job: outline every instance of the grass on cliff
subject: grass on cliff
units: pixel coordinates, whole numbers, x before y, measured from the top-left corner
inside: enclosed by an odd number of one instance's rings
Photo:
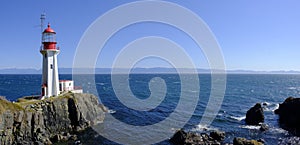
[[[67,93],[59,96],[51,97],[41,100],[37,99],[31,99],[27,97],[25,97],[17,99],[16,105],[17,104],[24,107],[25,106],[32,105],[30,104],[35,104],[40,102],[44,102],[48,101],[53,102],[54,100],[67,98],[68,99],[73,98],[72,95],[74,93]]]
[[[20,105],[10,102],[6,100],[0,99],[0,114],[1,114],[8,110],[13,111],[25,110],[23,108],[23,107],[20,106]]]
[[[9,110],[15,112],[13,111],[25,110],[26,106],[27,106],[41,102],[43,102],[48,101],[53,102],[54,100],[67,98],[68,99],[73,98],[72,93],[67,93],[65,94],[60,96],[47,98],[43,100],[33,99],[20,98],[16,101],[18,102],[13,103],[5,99],[1,98],[0,99],[0,114],[4,113],[5,111]]]

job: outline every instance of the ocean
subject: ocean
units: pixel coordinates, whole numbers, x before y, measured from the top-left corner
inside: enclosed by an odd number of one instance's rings
[[[228,74],[227,79],[225,96],[220,110],[213,122],[207,126],[199,125],[201,119],[209,98],[211,89],[211,76],[208,74],[199,74],[200,86],[200,93],[197,106],[191,117],[184,127],[186,131],[207,132],[214,130],[221,130],[226,132],[226,142],[232,142],[233,137],[243,137],[255,139],[263,138],[267,144],[277,144],[279,139],[292,136],[286,131],[280,128],[278,122],[278,116],[274,114],[274,110],[278,108],[278,104],[283,102],[288,96],[300,97],[300,75],[280,74]],[[166,92],[164,98],[157,107],[146,111],[132,109],[123,104],[116,95],[112,86],[111,80],[111,76],[107,74],[96,74],[95,81],[97,93],[89,89],[93,83],[89,82],[81,83],[75,82],[75,85],[82,86],[85,92],[97,95],[103,104],[108,107],[112,116],[116,119],[124,123],[136,126],[145,126],[159,123],[168,117],[175,110],[180,98],[181,84],[179,75],[175,74],[130,74],[128,79],[132,93],[139,99],[147,99],[151,94],[149,87],[149,82],[153,78],[161,78],[166,84]],[[8,100],[13,101],[20,97],[40,94],[41,75],[8,75],[0,74],[0,96],[5,96]],[[264,104],[265,123],[269,126],[269,130],[265,132],[260,132],[258,126],[245,125],[245,117],[247,110],[259,102]],[[60,75],[60,79],[71,79],[72,75],[65,75]],[[102,138],[99,143],[100,144],[113,142]],[[167,140],[159,143],[168,144]],[[136,138],[139,139],[139,134],[135,134]],[[189,73],[184,76],[189,79]],[[81,76],[84,80],[84,75]]]

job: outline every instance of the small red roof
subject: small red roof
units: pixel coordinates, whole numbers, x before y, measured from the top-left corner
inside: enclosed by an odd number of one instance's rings
[[[51,28],[50,27],[50,23],[48,23],[48,27],[45,29],[43,33],[57,33]]]

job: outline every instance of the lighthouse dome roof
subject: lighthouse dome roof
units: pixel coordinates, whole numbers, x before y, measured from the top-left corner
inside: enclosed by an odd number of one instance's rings
[[[56,33],[50,26],[49,22],[48,25],[49,26],[45,29],[43,33]]]

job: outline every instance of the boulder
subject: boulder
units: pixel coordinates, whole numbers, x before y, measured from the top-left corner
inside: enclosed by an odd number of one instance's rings
[[[246,138],[236,137],[235,139],[234,137],[233,144],[234,145],[263,145],[263,143],[256,140],[247,140]]]
[[[260,103],[257,103],[257,104],[248,110],[246,114],[246,120],[245,118],[246,124],[251,125],[259,125],[259,123],[264,122],[264,114],[263,109]]]
[[[218,131],[214,131],[210,133],[210,135],[206,134],[208,133],[203,133],[199,134],[194,132],[186,132],[182,130],[178,130],[169,141],[171,143],[174,145],[178,145],[193,144],[210,144],[217,145],[221,144],[221,143],[225,138],[225,132]]]
[[[210,137],[215,140],[219,141],[223,141],[225,138],[225,132],[219,131],[213,131],[211,132],[210,133]]]
[[[180,145],[184,144],[186,139],[187,133],[186,132],[182,130],[178,130],[169,141],[173,144],[176,145]]]
[[[275,109],[275,114],[278,114],[279,116],[279,122],[282,128],[283,128],[289,131],[294,134],[299,135],[300,135],[300,98],[297,98],[289,97],[281,104],[279,104],[279,107],[276,111]]]

